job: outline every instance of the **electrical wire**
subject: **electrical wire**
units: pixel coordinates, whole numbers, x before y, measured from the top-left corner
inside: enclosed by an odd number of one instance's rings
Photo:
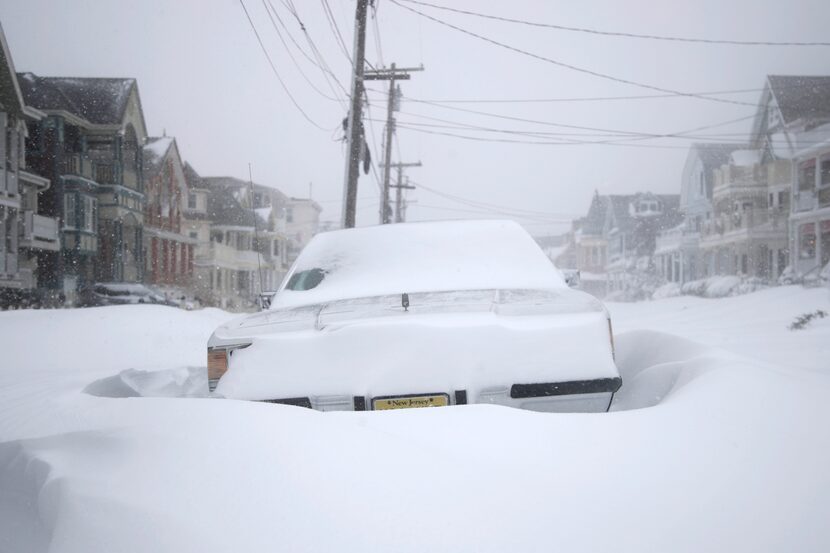
[[[519,213],[536,216],[549,217],[573,217],[573,214],[543,212],[535,210],[530,210],[519,208],[511,208],[501,205],[474,200],[440,191],[414,181],[408,181],[419,188],[444,198],[472,207],[487,209],[496,209],[504,212]]]
[[[321,0],[327,20],[337,42],[350,64],[354,64],[342,35],[337,24],[332,10],[327,0]]]
[[[283,89],[295,107],[310,124],[323,131],[327,132],[330,130],[323,127],[314,121],[302,108],[291,93],[277,70],[259,34],[243,1],[239,0],[251,28],[255,35],[261,49],[266,58],[273,73],[281,85]]]
[[[298,23],[299,27],[304,36],[315,59],[313,60],[303,51],[306,58],[321,69],[325,73],[332,78],[348,99],[350,94],[331,69],[319,50],[308,32],[307,28],[292,2],[288,3],[284,0],[281,1]],[[276,10],[271,3],[272,8],[276,15]],[[296,46],[296,41],[292,40]],[[272,0],[268,0],[269,4]]]
[[[740,105],[754,106],[755,104],[735,100],[731,100],[715,97],[698,95],[694,93],[680,91],[622,78],[577,66],[535,53],[519,48],[473,32],[429,15],[408,6],[402,4],[397,0],[388,0],[393,4],[438,24],[499,47],[531,58],[576,72],[615,82],[658,92],[680,96],[701,99],[713,102]]]
[[[541,28],[546,28],[564,31],[585,33],[597,35],[629,38],[693,43],[745,46],[797,46],[801,47],[830,46],[829,42],[789,42],[767,41],[745,41],[729,39],[710,39],[641,34],[613,31],[604,31],[588,28],[572,27],[554,24],[535,22],[487,14],[443,6],[416,0],[399,0],[401,1],[446,11],[488,19]]]
[[[341,107],[346,108],[345,103],[341,98],[337,96],[335,91],[333,89],[334,96],[330,96],[323,92],[311,81],[297,61],[284,38],[269,8],[269,0],[262,0],[263,5],[274,29],[287,54],[300,74],[310,87],[322,97],[328,100],[335,101],[341,104]]]

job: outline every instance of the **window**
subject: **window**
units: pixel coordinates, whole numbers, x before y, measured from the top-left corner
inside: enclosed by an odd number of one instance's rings
[[[830,155],[825,155],[820,162],[820,187],[830,186]]]
[[[811,259],[815,257],[816,239],[816,234],[815,223],[808,223],[800,226],[799,229],[799,257],[802,259]]]
[[[816,159],[811,159],[801,163],[799,166],[798,181],[798,190],[805,191],[813,190],[815,188],[816,168]]]
[[[88,196],[82,196],[82,214],[81,219],[82,223],[81,230],[89,232],[96,232],[97,228],[97,200]]]
[[[190,231],[189,233],[189,237],[192,239],[198,239],[198,232],[196,231]]]
[[[273,256],[279,256],[280,254],[280,244],[278,240],[274,240],[272,246],[272,252]]]
[[[77,228],[77,220],[76,197],[74,193],[64,194],[64,228],[74,229]]]
[[[786,192],[784,191],[779,191],[778,194],[778,205],[781,206],[785,205],[787,203],[787,199]]]
[[[286,288],[293,291],[303,291],[312,289],[319,285],[323,280],[325,275],[325,271],[319,268],[312,268],[314,269],[300,271],[293,274],[287,283]]]
[[[192,193],[189,193],[188,196],[187,205],[188,209],[196,209],[197,203],[197,201],[196,194]]]
[[[291,223],[293,222],[293,208],[289,207],[286,210],[286,222]]]
[[[774,207],[775,203],[775,197],[774,193],[769,193],[768,201],[768,205],[770,208]]]

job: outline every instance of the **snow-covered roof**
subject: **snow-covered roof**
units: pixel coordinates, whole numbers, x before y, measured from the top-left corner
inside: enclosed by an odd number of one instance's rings
[[[733,165],[743,167],[751,167],[758,164],[761,158],[761,150],[735,150],[730,155],[730,163]]]
[[[94,124],[121,124],[131,92],[136,85],[136,80],[132,78],[81,78],[59,77],[41,77],[31,73],[20,73],[18,78],[26,103],[40,110],[63,110],[83,118]]]
[[[143,148],[143,160],[145,175],[147,177],[153,176],[161,167],[162,162],[168,151],[173,144],[175,139],[171,137],[149,137]]]
[[[776,75],[768,75],[769,85],[785,123],[789,123],[801,119],[809,120],[826,119],[830,118],[830,76]]]

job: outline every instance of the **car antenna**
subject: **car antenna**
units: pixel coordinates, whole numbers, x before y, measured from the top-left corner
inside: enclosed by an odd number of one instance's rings
[[[407,293],[403,293],[401,298],[402,304],[402,306],[406,312],[407,310],[408,312],[408,308],[410,305],[409,295]]]
[[[250,203],[253,220],[254,234],[255,252],[257,256],[259,273],[259,288],[258,303],[261,310],[263,307],[263,288],[262,265],[262,260],[260,250],[261,245],[259,242],[257,224],[257,215],[254,206],[255,197],[252,179],[252,173],[251,162],[248,163],[249,173],[250,199]]]

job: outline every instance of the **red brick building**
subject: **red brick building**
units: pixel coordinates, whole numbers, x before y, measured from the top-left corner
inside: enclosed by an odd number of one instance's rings
[[[175,139],[170,137],[150,137],[144,147],[145,208],[144,217],[144,233],[146,257],[145,282],[156,285],[179,288],[185,291],[192,287],[194,250],[197,239],[183,235],[182,214],[189,197],[181,159]]]

